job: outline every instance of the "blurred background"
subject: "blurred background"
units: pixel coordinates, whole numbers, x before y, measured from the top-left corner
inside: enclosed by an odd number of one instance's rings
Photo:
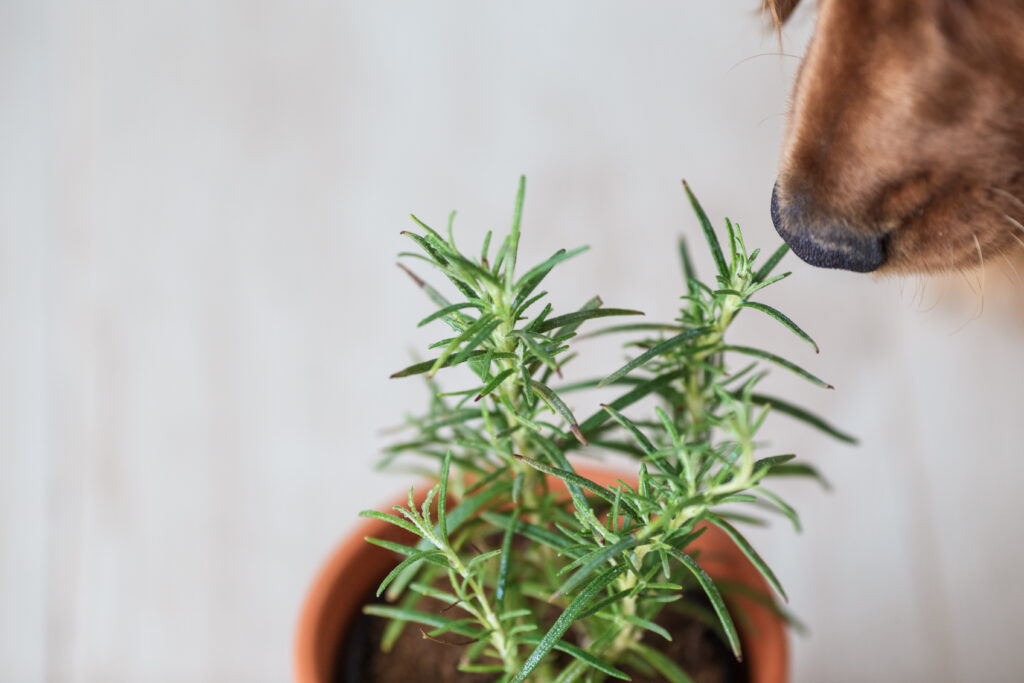
[[[753,246],[778,246],[767,210],[790,84],[813,25],[813,6],[804,7],[783,34],[783,55],[752,0],[613,2],[609,0],[370,2],[8,0],[0,3],[0,681],[280,681],[288,679],[295,620],[307,583],[362,509],[391,498],[410,478],[373,472],[388,427],[427,398],[420,381],[387,381],[429,337],[413,326],[432,306],[394,265],[411,212],[438,226],[457,208],[457,237],[467,245],[508,226],[518,175],[528,176],[521,262],[535,262],[560,247],[591,244],[591,252],[565,265],[548,283],[563,311],[599,293],[609,305],[639,307],[655,319],[672,317],[682,286],[673,250],[680,234],[700,239],[679,184],[686,176],[715,221],[738,220]],[[807,404],[862,440],[857,448],[840,444],[780,415],[768,432],[774,450],[804,455],[825,473],[835,490],[797,482],[783,489],[803,515],[802,535],[782,521],[750,533],[785,585],[809,634],[792,638],[794,681],[1011,681],[1024,672],[1024,583],[1020,528],[1022,339],[1014,311],[991,311],[967,325],[971,309],[931,305],[917,282],[815,270],[788,256],[794,276],[765,295],[817,338],[819,357],[777,325],[741,320],[739,339],[781,352],[837,386],[829,393],[775,372],[772,390]],[[613,347],[598,368],[622,358]]]

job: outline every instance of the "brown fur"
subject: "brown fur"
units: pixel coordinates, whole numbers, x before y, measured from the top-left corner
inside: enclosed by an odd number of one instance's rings
[[[819,0],[815,33],[796,78],[777,184],[779,215],[775,225],[799,255],[798,241],[875,239],[885,254],[878,272],[931,273],[966,269],[993,258],[1024,256],[1024,0]],[[764,0],[764,7],[779,25],[787,19],[799,0]]]

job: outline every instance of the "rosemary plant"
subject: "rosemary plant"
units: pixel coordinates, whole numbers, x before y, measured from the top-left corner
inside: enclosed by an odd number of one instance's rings
[[[670,681],[689,681],[679,666],[640,639],[646,632],[671,637],[656,621],[660,611],[694,587],[705,593],[727,644],[738,657],[741,643],[721,593],[688,548],[709,524],[723,529],[781,597],[786,596],[776,576],[733,523],[751,518],[736,511],[736,504],[769,508],[787,517],[799,528],[797,513],[764,484],[780,475],[819,476],[813,468],[789,455],[758,456],[757,434],[771,411],[788,414],[840,439],[851,439],[804,409],[756,391],[766,364],[780,366],[822,387],[830,386],[796,365],[768,351],[726,341],[731,324],[745,308],[770,316],[817,350],[811,338],[787,316],[751,297],[790,274],[771,275],[788,248],[784,245],[759,264],[759,250],[748,251],[738,226],[726,220],[725,248],[689,187],[685,187],[718,271],[710,285],[696,278],[684,242],[679,247],[686,284],[679,316],[670,323],[623,324],[593,333],[622,333],[636,357],[603,379],[560,386],[561,369],[575,354],[577,329],[600,317],[637,315],[637,310],[605,307],[598,297],[572,312],[556,314],[540,286],[551,269],[585,250],[562,251],[518,275],[517,258],[525,181],[521,178],[511,228],[492,254],[490,232],[474,257],[456,247],[450,216],[444,236],[413,216],[418,229],[405,233],[420,251],[401,256],[425,261],[448,278],[459,298],[451,299],[402,266],[437,308],[418,324],[444,326],[447,334],[431,346],[437,356],[394,373],[393,378],[424,374],[432,391],[428,411],[407,421],[415,436],[388,449],[387,463],[406,453],[432,458],[437,482],[420,501],[414,493],[392,513],[362,512],[409,531],[417,541],[407,546],[379,539],[366,539],[405,557],[379,585],[391,604],[367,605],[366,612],[390,619],[382,647],[388,649],[408,622],[419,623],[429,638],[459,637],[466,644],[460,668],[468,672],[494,673],[502,682],[629,680],[624,668],[657,672]],[[576,473],[568,454],[610,448],[636,458],[636,485],[603,486]],[[566,392],[600,386],[616,393],[584,420],[578,420],[563,398]],[[456,366],[469,368],[467,386],[442,393],[434,377]],[[424,596],[444,601],[450,607],[440,614],[417,607]],[[728,363],[739,356],[749,360],[737,371]]]

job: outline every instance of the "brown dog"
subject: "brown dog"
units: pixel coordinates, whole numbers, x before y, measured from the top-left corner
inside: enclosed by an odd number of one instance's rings
[[[968,269],[1000,255],[1011,259],[1024,254],[1024,0],[819,0],[815,33],[796,79],[779,172],[771,203],[774,226],[799,257],[814,265],[862,272],[931,273]],[[787,19],[799,0],[762,0],[778,26]]]

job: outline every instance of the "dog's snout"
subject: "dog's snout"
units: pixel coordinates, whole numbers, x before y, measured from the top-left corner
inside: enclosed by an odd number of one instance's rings
[[[794,253],[807,263],[818,267],[840,269],[863,273],[874,271],[885,262],[885,236],[877,236],[854,231],[840,222],[819,217],[809,210],[805,202],[800,201],[799,196],[783,201],[777,182],[772,192],[771,207],[772,219],[777,232],[789,245]]]

